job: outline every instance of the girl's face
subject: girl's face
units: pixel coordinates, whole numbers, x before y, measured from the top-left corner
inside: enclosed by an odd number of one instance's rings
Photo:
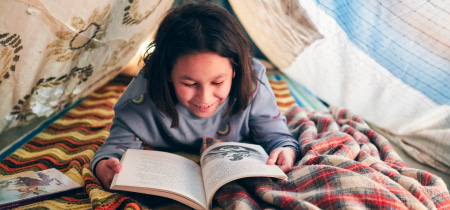
[[[230,91],[234,73],[229,59],[220,56],[214,53],[197,53],[195,54],[190,54],[179,57],[174,66],[171,75],[171,79],[173,83],[177,98],[179,102],[190,109],[192,113],[199,117],[208,117],[214,114],[218,106],[226,100]]]

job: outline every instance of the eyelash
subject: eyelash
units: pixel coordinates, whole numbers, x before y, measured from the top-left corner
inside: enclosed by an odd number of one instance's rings
[[[196,85],[196,83],[190,84],[183,83],[184,85],[188,87],[192,87],[192,86]]]
[[[182,83],[186,86],[189,87],[195,86],[197,83],[190,84]],[[223,83],[224,82],[220,82],[214,83],[214,82],[211,84],[215,85],[219,85]]]

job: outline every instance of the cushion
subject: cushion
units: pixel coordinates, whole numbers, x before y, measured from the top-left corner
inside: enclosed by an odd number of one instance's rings
[[[304,48],[316,40],[323,37],[309,20],[304,11],[295,0],[276,1],[254,0],[230,0],[229,2],[234,12],[252,40],[266,57],[276,66],[282,69],[287,68]]]

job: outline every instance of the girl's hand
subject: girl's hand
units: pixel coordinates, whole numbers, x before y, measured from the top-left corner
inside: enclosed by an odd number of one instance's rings
[[[266,163],[268,165],[273,165],[276,163],[285,173],[291,170],[292,167],[294,163],[296,156],[296,152],[294,148],[288,147],[281,147],[274,149],[270,154],[269,158]]]
[[[119,173],[122,169],[122,167],[118,159],[114,157],[111,157],[111,158],[103,160],[97,163],[96,169],[96,175],[98,179],[102,182],[103,186],[107,189],[109,189],[113,178],[115,174],[115,173]]]

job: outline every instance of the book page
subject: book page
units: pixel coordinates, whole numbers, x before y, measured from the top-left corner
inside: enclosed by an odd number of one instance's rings
[[[168,197],[189,205],[186,200],[189,200],[202,206],[206,206],[206,202],[200,166],[196,163],[184,157],[170,153],[157,151],[128,149],[122,158],[121,163],[123,168],[121,172],[115,175],[111,187],[113,189],[123,190],[143,193]]]
[[[217,190],[223,185],[237,179],[247,177],[271,177],[283,179],[287,179],[287,177],[283,171],[276,165],[267,165],[266,162],[269,156],[260,145],[234,142],[221,142],[213,145],[206,149],[201,158],[203,177],[208,204],[212,201],[212,197]]]

